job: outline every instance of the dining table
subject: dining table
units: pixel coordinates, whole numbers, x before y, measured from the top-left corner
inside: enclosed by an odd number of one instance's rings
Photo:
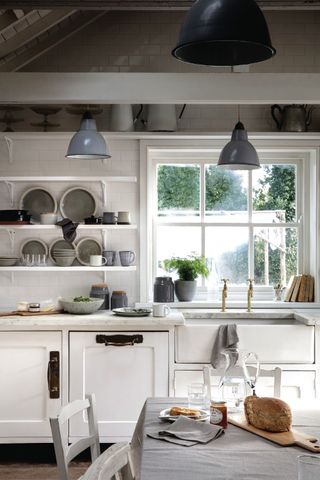
[[[152,434],[164,429],[170,424],[159,418],[159,413],[163,410],[172,406],[188,406],[188,399],[178,398],[148,398],[145,403],[140,414],[131,442],[132,459],[136,480],[298,480],[298,474],[297,459],[299,455],[314,455],[313,453],[296,446],[283,447],[229,423],[224,435],[206,444],[198,444],[187,447],[148,437],[148,433]],[[320,439],[320,409],[299,408],[293,411],[293,428],[297,430]]]

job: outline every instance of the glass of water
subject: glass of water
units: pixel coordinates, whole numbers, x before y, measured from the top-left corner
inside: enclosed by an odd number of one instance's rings
[[[320,458],[315,456],[309,455],[299,455],[298,458],[298,480],[314,480],[320,478]]]
[[[202,383],[193,383],[188,386],[188,404],[189,408],[204,409],[208,407],[207,390],[207,386]]]

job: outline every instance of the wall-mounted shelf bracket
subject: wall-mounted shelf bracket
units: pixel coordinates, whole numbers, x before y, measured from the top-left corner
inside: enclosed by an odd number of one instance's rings
[[[7,146],[8,152],[9,163],[12,164],[13,162],[13,141],[10,137],[6,136],[4,136],[5,141]]]

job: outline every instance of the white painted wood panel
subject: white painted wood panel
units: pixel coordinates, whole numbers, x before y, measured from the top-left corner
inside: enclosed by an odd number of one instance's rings
[[[169,104],[173,103],[182,104],[271,104],[276,103],[285,104],[295,103],[320,104],[319,88],[320,74],[314,73],[244,73],[238,74],[228,73],[95,73],[48,73],[0,73],[1,103],[45,104],[116,104],[136,103]]]
[[[314,327],[302,325],[238,325],[239,343],[239,348],[244,350],[253,351],[257,353],[261,362],[274,364],[281,363],[314,363]],[[177,327],[176,344],[176,361],[179,363],[209,363],[214,342],[218,331],[219,325],[200,325],[195,326],[193,325]]]
[[[96,394],[98,422],[101,441],[112,442],[131,438],[138,416],[147,397],[160,396],[168,396],[168,332],[140,332],[143,336],[143,343],[131,346],[115,347],[96,343],[96,335],[101,332],[70,332],[70,400],[84,398],[85,394],[92,393]],[[80,415],[71,421],[70,434],[72,438],[85,435],[87,426],[84,418]],[[118,333],[131,335],[137,332],[102,332],[105,335],[113,335]]]
[[[33,437],[33,441],[40,441],[46,438],[51,442],[51,432],[48,417],[57,413],[61,405],[61,393],[59,399],[50,399],[47,380],[47,370],[50,351],[61,351],[61,332],[7,332],[1,331],[0,337],[0,442],[6,442],[6,438],[20,438],[23,444],[23,439]]]

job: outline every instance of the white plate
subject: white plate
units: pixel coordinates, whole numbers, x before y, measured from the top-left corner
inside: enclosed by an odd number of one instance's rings
[[[159,417],[162,420],[175,421],[180,417],[178,416],[170,416],[169,411],[170,413],[171,408],[167,408],[169,409],[165,409],[160,412]],[[203,410],[199,410],[200,414],[200,417],[195,419],[195,418],[191,416],[189,417],[185,416],[188,418],[194,419],[196,421],[204,421],[209,418],[209,414],[208,411]]]
[[[57,204],[56,200],[52,194],[45,188],[41,187],[32,187],[22,194],[20,201],[20,208],[27,210],[32,217],[32,221],[39,223],[40,221],[40,215],[43,213],[56,213],[57,209]]]
[[[48,247],[45,242],[38,238],[27,239],[21,246],[20,253],[21,257],[24,254],[42,254],[47,255],[48,253]]]
[[[96,239],[89,237],[83,237],[78,243],[76,248],[77,256],[77,260],[83,265],[90,265],[90,256],[93,255],[102,255],[102,246]]]

